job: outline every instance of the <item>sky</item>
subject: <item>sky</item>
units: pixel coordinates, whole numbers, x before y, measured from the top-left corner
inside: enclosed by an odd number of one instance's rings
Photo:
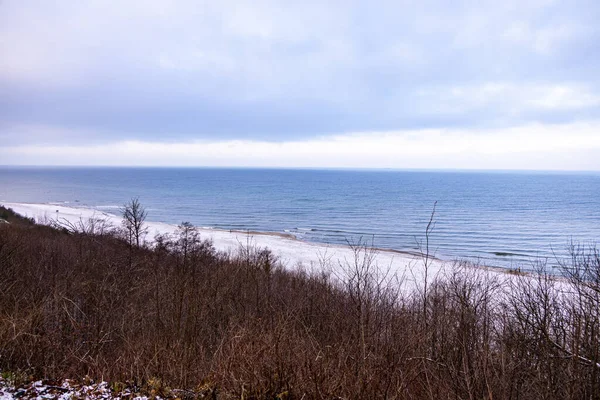
[[[0,165],[87,165],[386,168],[584,170],[600,171],[600,23],[600,1],[507,0],[503,1],[313,1],[89,0],[0,0]]]

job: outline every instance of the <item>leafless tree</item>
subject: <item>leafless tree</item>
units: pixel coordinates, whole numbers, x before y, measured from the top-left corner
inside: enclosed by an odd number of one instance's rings
[[[147,215],[146,209],[140,204],[139,198],[135,197],[123,206],[122,210],[123,221],[122,223],[130,245],[135,244],[138,248],[147,232],[147,228],[145,226],[145,222]]]
[[[427,321],[428,295],[429,295],[428,291],[431,284],[430,269],[431,271],[431,263],[435,256],[431,251],[430,246],[430,237],[436,225],[435,218],[436,209],[437,205],[437,201],[435,201],[425,231],[425,241],[415,238],[415,239],[421,258],[423,267],[422,270],[422,281],[421,285],[417,285],[417,290],[421,295],[422,299],[423,321],[426,327]],[[411,267],[411,272],[416,281],[415,275]]]

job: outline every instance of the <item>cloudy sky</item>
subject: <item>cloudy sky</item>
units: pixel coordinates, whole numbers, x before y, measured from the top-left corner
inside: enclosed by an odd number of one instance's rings
[[[600,3],[596,1],[497,0],[472,2],[450,1],[261,1],[137,0],[127,1],[85,0],[0,0],[0,165],[153,165],[423,168],[600,170]]]

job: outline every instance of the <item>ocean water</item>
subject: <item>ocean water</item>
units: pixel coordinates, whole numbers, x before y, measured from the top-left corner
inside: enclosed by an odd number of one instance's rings
[[[418,251],[435,202],[434,228],[430,237],[431,252],[441,259],[465,258],[496,266],[529,268],[536,259],[548,259],[551,264],[565,255],[568,243],[595,244],[600,237],[600,173],[371,171],[329,170],[169,168],[28,168],[2,167],[0,171],[0,202],[58,203],[76,207],[87,207],[118,214],[120,205],[137,196],[147,209],[149,220],[178,224],[184,220],[203,227],[280,232],[289,232],[302,240],[336,244],[366,240],[377,247],[405,251]]]

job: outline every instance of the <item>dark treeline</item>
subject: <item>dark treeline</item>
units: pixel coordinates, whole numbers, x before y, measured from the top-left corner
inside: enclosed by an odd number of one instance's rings
[[[188,224],[182,224],[176,236],[159,238],[151,249],[104,228],[58,229],[36,225],[2,211],[11,224],[0,223],[0,371],[22,371],[38,378],[91,378],[186,389],[209,398],[278,399],[406,399],[435,398],[464,399],[573,399],[600,398],[600,256],[593,250],[573,249],[573,259],[565,268],[566,278],[559,280],[545,274],[504,276],[463,265],[450,266],[444,275],[409,293],[380,279],[382,273],[366,248],[356,246],[357,259],[345,264],[341,276],[284,270],[269,251],[245,245],[235,254],[220,254]]]

